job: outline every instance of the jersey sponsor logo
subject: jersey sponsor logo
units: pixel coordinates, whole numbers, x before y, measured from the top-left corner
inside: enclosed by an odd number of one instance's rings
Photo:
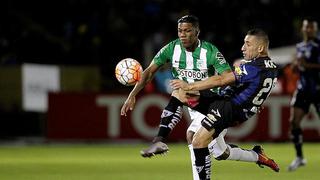
[[[213,110],[211,110],[216,116],[221,117],[220,113],[218,109],[216,110],[211,109]]]
[[[168,126],[172,131],[176,125],[180,122],[182,115],[181,107],[178,107],[178,108],[174,114],[168,125]]]
[[[161,115],[161,118],[163,118],[173,115],[173,112],[169,111],[165,109],[165,111],[164,109]]]
[[[205,69],[206,68],[204,60],[200,59],[197,59],[196,64],[197,68],[201,69]]]
[[[212,124],[218,120],[214,117],[215,116],[211,114],[207,114],[208,119]],[[221,116],[220,115],[220,117],[221,117]]]
[[[236,75],[240,75],[239,76],[244,74],[247,75],[248,75],[248,73],[244,65],[243,65],[241,69],[241,66],[239,66],[235,67],[235,71]]]
[[[207,128],[211,129],[214,123],[213,121],[208,118],[206,118],[202,120],[201,124],[207,129],[209,129]]]
[[[208,77],[208,73],[207,71],[203,71],[189,70],[181,69],[177,69],[177,71],[178,75],[185,78],[189,78],[197,80],[201,80]]]
[[[204,166],[196,166],[196,169],[199,174],[202,170],[203,170]]]
[[[211,155],[207,155],[205,158],[205,169],[206,179],[211,179],[210,175],[211,177]]]
[[[223,53],[218,52],[216,53],[216,57],[219,61],[220,66],[221,65],[226,63],[226,61],[223,55],[221,54]]]
[[[171,129],[172,131],[176,125],[180,122],[180,118],[175,116],[173,116],[173,118],[170,123],[169,123],[167,127]]]
[[[241,75],[242,73],[242,71],[240,67],[238,66],[239,67],[235,67],[235,71],[236,75]]]

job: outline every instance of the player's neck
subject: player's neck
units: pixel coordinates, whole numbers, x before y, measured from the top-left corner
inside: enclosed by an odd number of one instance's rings
[[[263,53],[259,53],[254,59],[262,58],[267,57],[269,56],[267,52],[261,52]]]
[[[195,51],[195,50],[198,46],[200,42],[200,41],[198,38],[197,40],[194,44],[189,47],[186,48],[187,51],[191,52]]]
[[[303,41],[307,43],[308,42],[312,41],[316,39],[316,37],[304,37]]]

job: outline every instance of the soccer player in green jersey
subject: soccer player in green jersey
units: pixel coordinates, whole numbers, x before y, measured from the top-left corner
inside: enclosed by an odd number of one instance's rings
[[[221,74],[231,72],[231,68],[217,48],[209,42],[203,41],[198,38],[200,31],[198,18],[192,15],[186,15],[178,20],[178,36],[179,38],[169,43],[160,50],[153,59],[149,66],[144,71],[141,79],[134,87],[121,109],[121,115],[126,115],[127,111],[133,110],[135,103],[137,94],[144,88],[146,84],[150,82],[157,71],[166,63],[171,63],[172,67],[172,73],[175,78],[183,80],[189,83],[206,79],[216,73]],[[182,115],[182,109],[183,103],[173,96],[177,95],[179,90],[175,90],[172,94],[171,98],[168,104],[162,112],[158,134],[154,139],[152,145],[146,149],[141,151],[141,155],[144,157],[151,157],[157,154],[161,154],[168,151],[167,145],[163,142],[172,130],[180,120]],[[193,179],[199,179],[199,177],[195,166],[192,142],[193,136],[201,126],[201,121],[205,116],[199,112],[189,109],[189,112],[192,122],[187,131],[187,139],[189,146],[192,163]],[[226,150],[226,146],[221,147],[219,142],[223,141],[227,130],[223,130],[218,137],[209,144],[210,151],[215,158],[219,158]],[[239,148],[239,154],[246,151]],[[246,159],[236,159],[242,161]]]

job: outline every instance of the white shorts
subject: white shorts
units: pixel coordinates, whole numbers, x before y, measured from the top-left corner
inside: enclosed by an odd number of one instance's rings
[[[216,158],[220,156],[224,153],[227,148],[227,145],[224,139],[225,136],[227,132],[227,129],[224,129],[218,136],[218,137],[211,141],[208,146],[210,154],[212,154],[214,158]]]
[[[218,136],[218,137],[212,140],[208,146],[209,150],[209,152],[214,156],[212,157],[216,158],[222,155],[225,151],[227,147],[224,138],[227,132],[227,129],[224,129]],[[194,132],[194,133],[198,131],[198,130],[202,125],[201,126],[201,122],[205,117],[206,116],[202,114],[197,111],[193,110],[190,108],[188,108],[189,114],[192,121],[190,125],[187,130],[187,132],[190,131]]]
[[[187,131],[188,133],[188,131],[197,132],[197,131],[201,126],[201,122],[205,117],[206,116],[197,111],[193,110],[190,108],[188,108],[189,113],[190,117],[191,121],[192,119],[191,123],[188,128]]]

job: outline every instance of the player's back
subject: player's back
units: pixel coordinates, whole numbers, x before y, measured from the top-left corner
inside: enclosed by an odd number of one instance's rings
[[[235,91],[231,99],[232,103],[237,107],[247,114],[248,118],[259,111],[259,109],[265,100],[269,95],[277,80],[278,70],[277,66],[273,63],[269,57],[261,57],[263,58],[258,58],[241,65],[235,69],[236,81],[236,86]]]

